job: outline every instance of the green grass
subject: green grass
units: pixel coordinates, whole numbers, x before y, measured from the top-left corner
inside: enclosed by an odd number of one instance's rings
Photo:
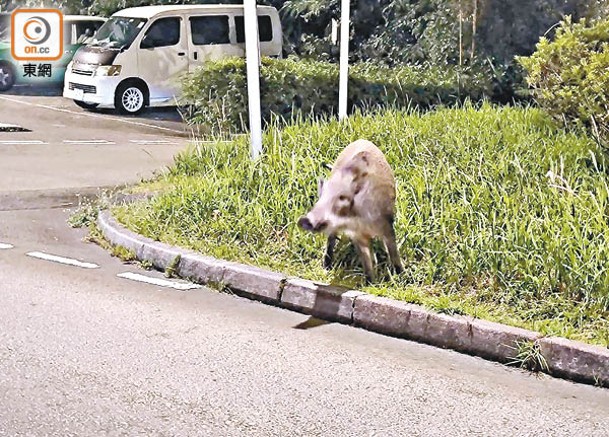
[[[517,343],[517,347],[511,362],[507,363],[536,372],[542,371],[547,373],[548,369],[547,361],[541,352],[541,349],[538,342],[528,341],[522,341]]]
[[[154,185],[157,190],[164,185],[163,194],[153,200],[116,209],[119,220],[146,236],[200,251],[213,256],[255,264],[302,277],[359,287],[368,292],[421,304],[448,314],[465,314],[603,345],[609,344],[609,245],[607,165],[600,150],[590,138],[559,129],[544,112],[533,108],[499,108],[485,104],[479,108],[441,109],[423,114],[390,110],[369,116],[355,115],[344,122],[306,123],[267,131],[264,138],[265,155],[252,164],[246,139],[194,148],[178,157],[172,170]],[[357,138],[369,138],[384,151],[396,174],[398,196],[396,230],[406,272],[398,277],[389,275],[383,252],[378,252],[383,282],[363,288],[361,270],[352,247],[344,241],[338,247],[336,267],[328,273],[321,268],[324,238],[299,230],[295,221],[316,201],[316,180],[327,173],[322,163],[332,163],[343,147]]]

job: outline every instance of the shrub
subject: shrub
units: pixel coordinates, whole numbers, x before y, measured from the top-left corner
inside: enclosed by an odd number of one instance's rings
[[[409,106],[426,107],[438,104],[451,104],[468,98],[476,101],[482,99],[490,87],[490,82],[484,80],[481,75],[467,74],[454,69],[414,66],[393,68],[364,63],[350,66],[349,87],[349,108],[389,106],[405,107]],[[337,112],[339,70],[337,65],[318,61],[298,61],[294,59],[281,60],[264,58],[261,69],[261,100],[263,119],[266,123],[277,117],[285,122],[306,114],[317,118],[333,114]],[[193,105],[188,117],[191,123],[208,126],[214,133],[233,133],[243,131],[247,123],[247,94],[245,61],[239,57],[207,63],[183,80],[184,100]]]
[[[536,52],[530,57],[517,58],[528,73],[527,80],[537,101],[555,118],[590,126],[596,126],[606,135],[609,131],[609,20],[596,22],[590,25],[583,20],[574,24],[569,17],[561,22],[553,42],[543,37],[538,44]]]

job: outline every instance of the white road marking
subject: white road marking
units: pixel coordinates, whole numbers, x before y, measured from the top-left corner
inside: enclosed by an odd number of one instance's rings
[[[128,272],[117,274],[118,277],[132,280],[146,283],[159,286],[172,288],[184,291],[193,289],[202,288],[198,284],[182,282],[178,282],[157,278],[150,277],[136,273]]]
[[[0,144],[5,145],[19,145],[38,144],[48,144],[48,143],[41,140],[0,140]]]
[[[6,249],[10,249],[14,248],[14,246],[10,244],[6,243],[4,243],[0,242],[0,250]]]
[[[0,99],[9,101],[25,105],[39,107],[80,116],[86,116],[94,118],[99,118],[107,120],[112,120],[128,124],[152,128],[182,134],[185,132],[178,130],[169,128],[140,122],[136,122],[131,120],[123,119],[116,117],[105,116],[97,114],[85,112],[77,112],[62,108],[57,108],[52,106],[21,101],[22,100],[1,96]]]
[[[48,254],[41,252],[35,251],[33,252],[28,252],[26,255],[31,257],[54,262],[88,269],[92,269],[99,268],[98,264],[83,262],[70,258],[63,257],[55,255]]]
[[[70,144],[107,144],[109,145],[116,144],[115,142],[101,139],[103,140],[63,140],[63,143]]]
[[[178,143],[166,140],[128,140],[132,143],[145,145],[143,144],[171,144],[173,145]]]

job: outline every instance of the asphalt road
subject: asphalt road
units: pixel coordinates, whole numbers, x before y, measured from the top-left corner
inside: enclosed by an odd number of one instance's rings
[[[65,227],[66,212],[58,210],[0,212],[0,240],[11,243],[15,248],[0,250],[0,278],[2,301],[0,308],[0,436],[49,435],[297,436],[414,436],[480,435],[493,436],[609,436],[609,391],[528,373],[450,351],[390,338],[338,324],[312,324],[307,316],[204,289],[185,291],[166,289],[117,277],[117,273],[138,272],[153,277],[161,277],[110,257],[98,246],[82,243],[83,232]],[[67,266],[25,256],[32,250],[69,257],[100,265],[96,270]]]
[[[445,350],[382,336],[339,324],[319,322],[306,316],[202,288],[181,291],[116,276],[128,272],[163,280],[163,275],[120,262],[96,245],[84,242],[85,231],[71,229],[65,224],[71,210],[49,206],[56,195],[38,187],[42,197],[29,199],[26,205],[4,203],[0,213],[0,436],[87,436],[110,435],[183,436],[472,436],[609,436],[609,390],[541,376]],[[59,166],[51,159],[56,149],[48,147],[29,157],[33,169],[49,163],[49,184],[68,193],[79,189],[71,176],[71,168]],[[56,124],[68,125],[75,115],[34,106],[43,121],[42,130],[59,145],[64,135]],[[90,183],[83,174],[83,187],[99,185],[97,155],[82,147],[73,149],[74,158],[91,170]],[[123,129],[123,138],[146,134],[105,113],[100,115],[113,132]],[[31,256],[33,251],[88,263],[86,268],[61,264]],[[38,105],[55,106],[55,97],[19,96],[10,97]],[[137,147],[116,137],[115,162]],[[109,180],[113,186],[132,179],[127,166]],[[0,94],[0,124],[7,112],[30,111],[22,105],[6,111]],[[12,153],[0,145],[0,167]],[[6,192],[16,200],[25,194],[14,186]],[[148,133],[163,139],[166,133]],[[39,177],[31,170],[29,178]]]
[[[20,193],[22,198],[35,197],[41,193],[87,191],[99,187],[112,187],[119,184],[135,182],[151,177],[155,171],[161,171],[169,163],[176,152],[184,148],[190,138],[188,128],[182,123],[176,109],[150,110],[140,117],[121,117],[109,111],[99,112],[86,111],[78,107],[70,100],[61,97],[61,90],[54,88],[15,87],[10,93],[0,93],[0,201],[11,193]],[[1,130],[1,124],[17,126],[25,130],[9,132]]]

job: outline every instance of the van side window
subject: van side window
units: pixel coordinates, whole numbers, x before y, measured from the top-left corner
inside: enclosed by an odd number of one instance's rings
[[[180,18],[169,17],[171,18],[161,18],[157,20],[150,26],[145,35],[141,45],[142,48],[163,47],[176,45],[180,39]]]
[[[209,16],[191,17],[190,20],[192,39],[193,44],[198,45],[223,44],[230,44],[229,33],[229,17],[226,15],[217,15],[215,16]]]
[[[267,15],[262,16],[258,16],[259,41],[263,42],[267,42],[272,41],[273,37],[273,31],[272,26],[271,17]],[[235,20],[237,39],[237,43],[245,43],[244,26],[244,16],[235,16]]]

